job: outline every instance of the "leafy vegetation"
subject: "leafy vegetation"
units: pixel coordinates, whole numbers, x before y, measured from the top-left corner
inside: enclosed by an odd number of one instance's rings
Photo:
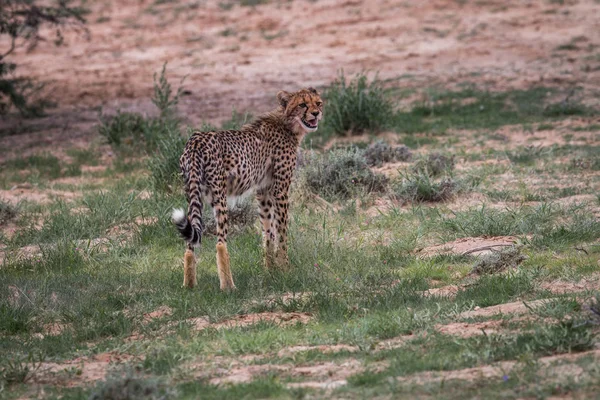
[[[323,121],[321,129],[326,132],[332,132],[339,135],[348,133],[359,134],[366,131],[376,133],[390,126],[394,114],[392,101],[387,97],[380,81],[376,78],[371,80],[364,74],[360,74],[347,82],[344,73],[340,72],[339,76],[327,89],[323,94],[325,101],[324,115],[328,115]]]

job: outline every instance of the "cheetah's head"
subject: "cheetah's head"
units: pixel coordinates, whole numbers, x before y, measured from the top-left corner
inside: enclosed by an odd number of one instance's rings
[[[310,87],[306,89],[302,89],[298,92],[292,93],[281,91],[277,94],[277,98],[285,116],[294,126],[294,128],[304,132],[313,132],[317,130],[318,124],[322,117],[323,102],[319,94],[316,89]]]

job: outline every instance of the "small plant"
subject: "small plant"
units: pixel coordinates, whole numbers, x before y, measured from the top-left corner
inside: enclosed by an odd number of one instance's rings
[[[165,63],[158,78],[155,72],[153,77],[154,81],[154,95],[151,99],[153,103],[160,111],[160,119],[162,120],[175,118],[176,107],[184,87],[182,87],[185,78],[181,81],[180,86],[174,96],[172,93],[172,88],[166,77],[166,69],[167,63]]]
[[[436,177],[445,174],[450,174],[454,168],[455,164],[454,156],[449,156],[439,153],[430,153],[427,157],[418,159],[413,166],[412,170],[415,174],[426,175],[430,177]]]
[[[408,203],[433,202],[442,202],[450,199],[460,190],[460,185],[454,180],[450,178],[445,178],[440,181],[436,181],[426,173],[420,172],[413,174],[406,174],[399,183],[392,186],[392,197],[396,200]]]
[[[378,140],[367,147],[364,152],[364,156],[367,162],[371,166],[379,166],[385,163],[401,161],[408,161],[412,158],[412,153],[408,147],[404,146],[391,146],[382,140]]]
[[[570,160],[569,168],[572,170],[600,170],[600,160],[597,158],[593,158],[575,157]]]
[[[387,179],[384,175],[375,173],[370,170],[361,151],[354,148],[347,149],[336,149],[323,156],[314,154],[306,155],[306,165],[302,171],[303,179],[310,190],[328,199],[340,198],[345,199],[353,197],[360,193],[382,192],[386,190]]]
[[[471,274],[491,274],[501,272],[510,268],[515,268],[524,261],[527,257],[521,253],[521,246],[509,246],[500,250],[491,249],[491,253],[484,256],[475,263],[471,271]]]
[[[324,96],[326,100],[325,105],[323,125],[324,130],[330,130],[339,135],[348,133],[359,134],[366,131],[376,133],[390,126],[394,115],[393,104],[386,96],[380,81],[376,78],[369,82],[367,76],[359,73],[351,82],[346,82],[346,78],[342,71],[338,77],[325,92]]]
[[[4,224],[17,216],[17,208],[15,207],[11,204],[1,199],[0,200],[0,226]]]
[[[0,382],[4,382],[9,385],[17,383],[25,383],[31,379],[40,368],[45,358],[43,354],[29,353],[26,357],[13,360],[7,359],[4,363],[0,365]]]

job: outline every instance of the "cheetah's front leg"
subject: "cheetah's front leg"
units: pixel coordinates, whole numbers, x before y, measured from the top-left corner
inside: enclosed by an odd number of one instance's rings
[[[282,190],[276,198],[276,216],[275,223],[276,221],[278,244],[275,259],[276,264],[281,268],[286,268],[289,266],[289,262],[287,244],[287,233],[289,218],[288,209],[289,205],[288,200],[288,192],[286,187],[286,190]]]
[[[259,215],[261,220],[263,235],[264,264],[266,269],[270,269],[274,267],[274,259],[275,239],[276,241],[274,221],[275,217],[275,202],[273,197],[269,195],[269,191],[259,191],[257,194],[257,198],[259,205]]]

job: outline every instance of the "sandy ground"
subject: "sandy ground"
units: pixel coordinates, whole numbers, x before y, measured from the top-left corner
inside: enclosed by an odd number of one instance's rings
[[[597,94],[600,81],[600,61],[597,56],[600,39],[600,8],[594,0],[569,1],[562,5],[544,0],[465,2],[450,0],[433,0],[418,2],[382,0],[364,1],[359,0],[277,1],[255,7],[234,6],[229,9],[216,0],[196,1],[182,0],[157,6],[150,0],[87,2],[89,36],[66,31],[64,45],[58,49],[50,45],[41,45],[30,52],[21,47],[11,57],[19,66],[18,73],[49,83],[45,92],[60,105],[46,118],[22,122],[13,117],[0,121],[0,130],[11,135],[0,134],[0,156],[66,140],[73,144],[84,143],[92,138],[100,109],[110,113],[118,109],[151,112],[152,77],[167,61],[170,80],[175,87],[185,76],[185,93],[180,105],[181,114],[194,126],[205,120],[218,120],[230,115],[231,110],[262,112],[274,107],[274,95],[278,90],[310,85],[322,87],[332,81],[342,68],[348,76],[360,71],[377,71],[380,78],[394,80],[403,89],[416,89],[442,84],[450,88],[461,82],[473,82],[497,90],[543,84],[566,88],[579,86],[588,94]],[[598,102],[598,96],[585,95],[588,102]],[[571,43],[567,51],[558,47]]]

